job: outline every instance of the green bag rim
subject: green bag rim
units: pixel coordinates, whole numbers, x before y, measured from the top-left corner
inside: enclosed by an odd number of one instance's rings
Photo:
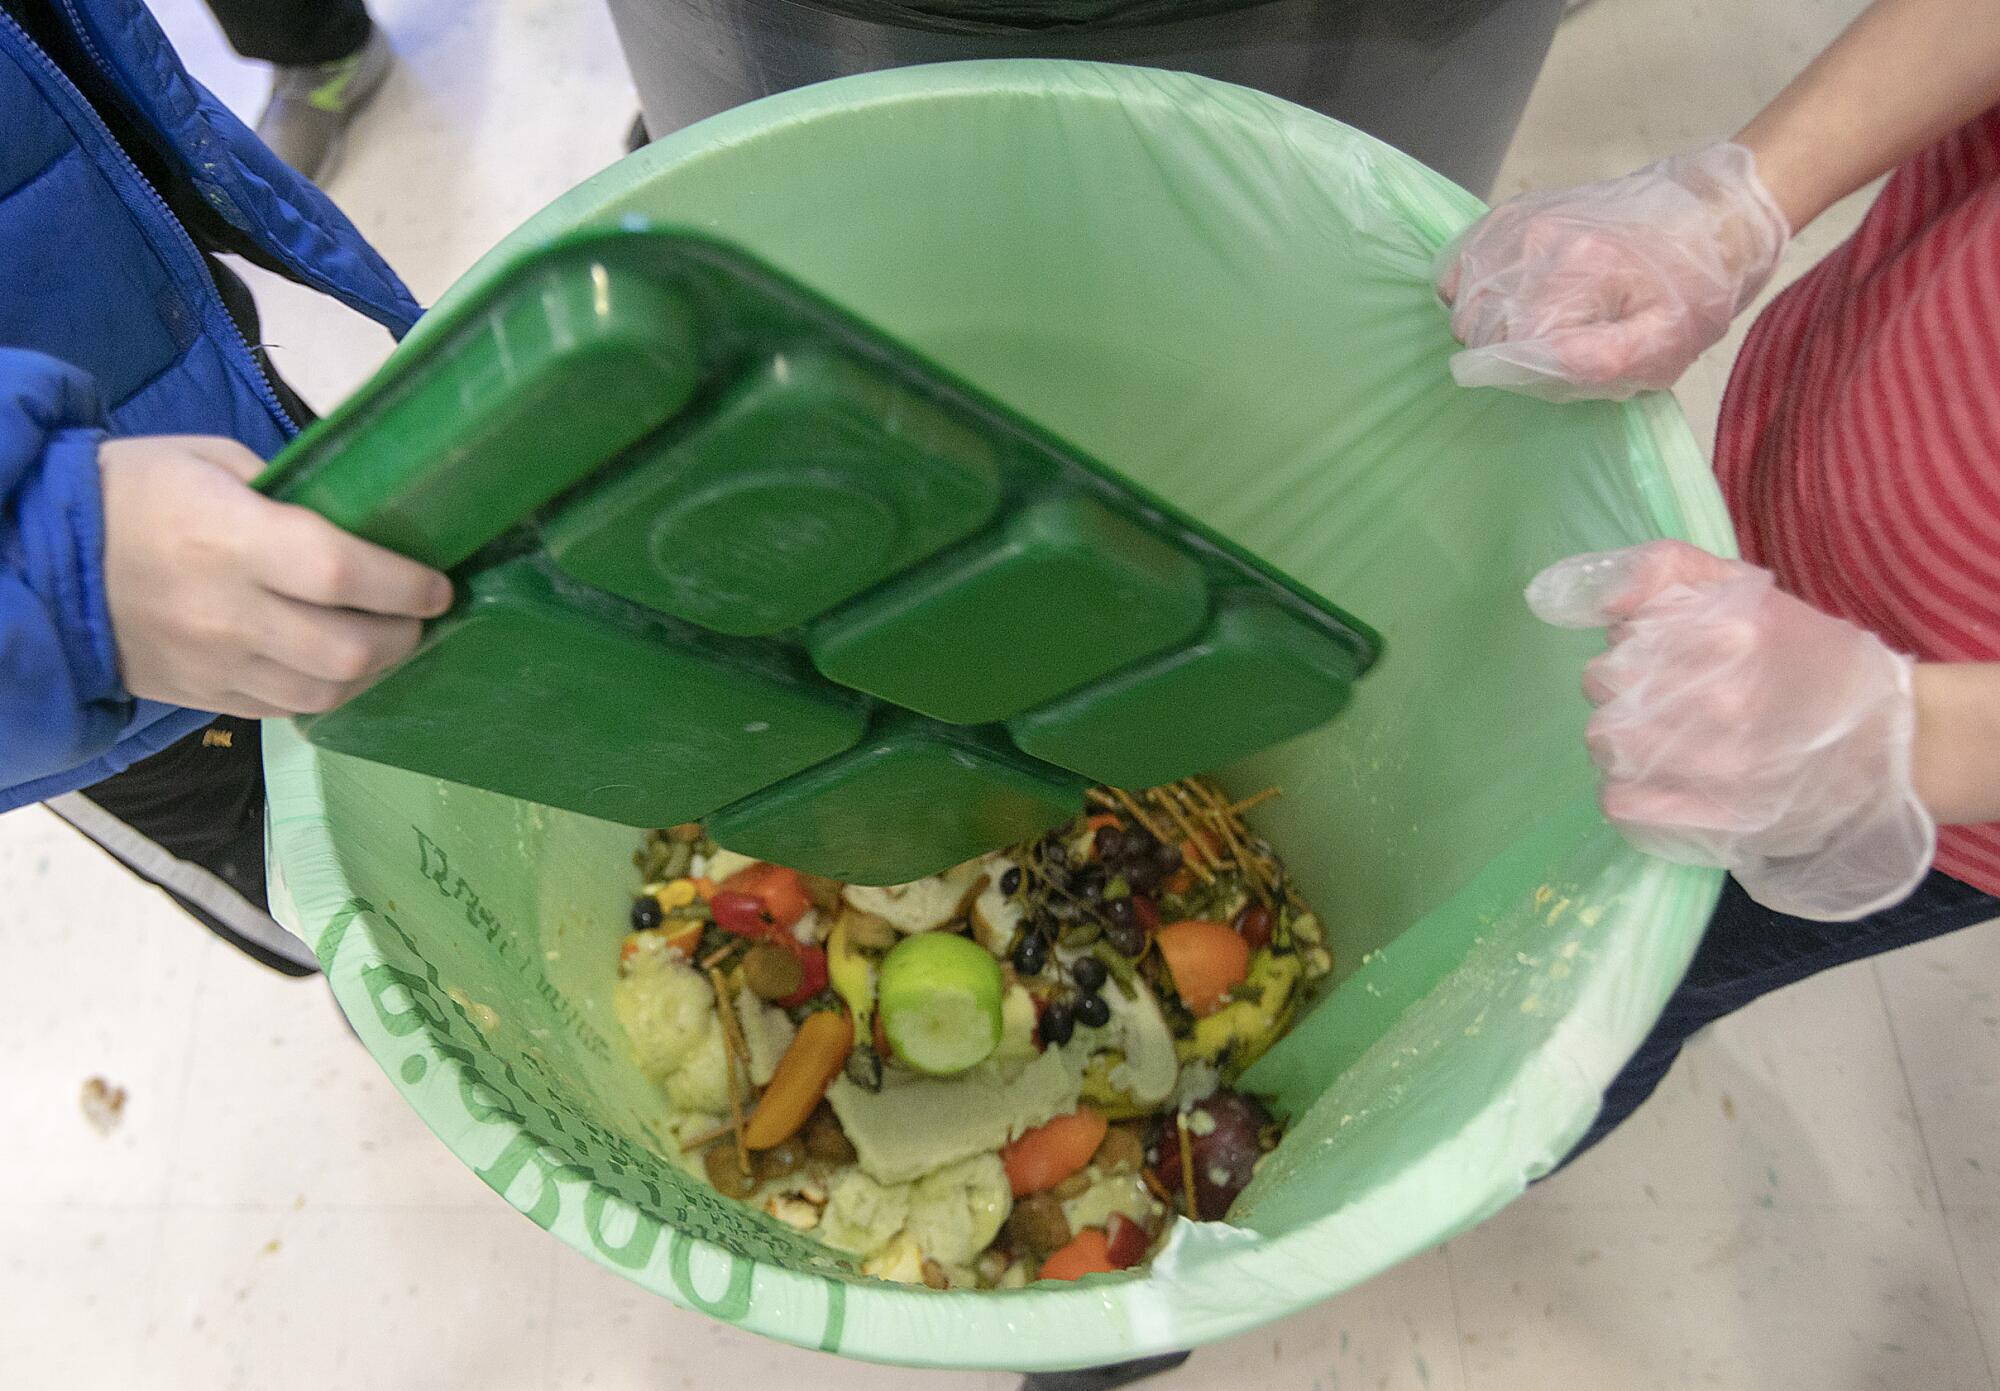
[[[1478,1168],[1496,1175],[1487,1193],[1450,1219],[1379,1235],[1374,1252],[1359,1264],[1348,1240],[1339,1285],[1329,1289],[1310,1278],[1332,1229],[1352,1222],[1349,1209],[1337,1209],[1282,1235],[1245,1243],[1177,1277],[1200,1276],[1199,1296],[1172,1280],[1120,1275],[1007,1292],[944,1292],[802,1272],[741,1256],[669,1228],[663,1233],[668,1257],[636,1271],[620,1263],[586,1227],[583,1212],[595,1207],[598,1226],[650,1219],[602,1186],[577,1184],[580,1201],[560,1203],[552,1220],[507,1187],[501,1197],[582,1255],[678,1305],[790,1344],[862,1360],[916,1366],[1035,1371],[1115,1362],[1219,1341],[1305,1309],[1482,1221],[1519,1195],[1546,1164],[1549,1135],[1524,1136],[1509,1124],[1503,1097],[1370,1196],[1370,1206],[1401,1215],[1425,1207],[1420,1194],[1442,1174]],[[441,297],[447,306],[499,271],[522,247],[601,218],[604,206],[651,171],[717,157],[767,131],[837,107],[932,101],[947,95],[1037,94],[1086,77],[1094,90],[1073,99],[1140,105],[1173,101],[1167,88],[1216,88],[1272,118],[1311,122],[1370,168],[1382,195],[1439,248],[1486,209],[1481,200],[1373,137],[1265,94],[1183,74],[1064,61],[996,60],[912,67],[863,74],[765,98],[659,140],[565,193],[495,246]],[[461,1088],[417,1087],[418,1065],[455,1070],[428,1026],[393,1039],[377,1024],[360,974],[383,963],[384,915],[347,891],[324,810],[323,777],[329,759],[284,723],[264,725],[272,912],[319,951],[332,993],[389,1079],[445,1145],[474,1168],[471,1139],[490,1149],[492,1126],[455,1102]],[[1634,477],[1660,531],[1728,556],[1735,553],[1727,515],[1702,453],[1670,394],[1637,397],[1621,409],[1636,460],[1657,462]],[[1721,871],[1646,861],[1626,889],[1660,933],[1680,927],[1689,956],[1721,887]],[[1572,1103],[1563,1139],[1579,1138],[1596,1113],[1602,1083],[1555,1059],[1552,1045],[1521,1059],[1515,1078],[1532,1071]],[[1665,999],[1665,987],[1637,1010],[1628,990],[1618,1003],[1634,1049]],[[426,315],[396,352],[420,348],[436,315]],[[515,1126],[513,1137],[532,1149],[542,1140]]]

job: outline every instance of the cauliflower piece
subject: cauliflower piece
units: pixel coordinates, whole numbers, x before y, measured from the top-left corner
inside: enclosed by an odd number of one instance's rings
[[[809,1231],[819,1224],[821,1216],[820,1208],[804,1198],[775,1193],[766,1197],[761,1205],[765,1212],[794,1230]]]
[[[663,1128],[672,1136],[677,1146],[697,1138],[711,1134],[729,1118],[725,1115],[691,1112],[672,1116]],[[697,1152],[694,1167],[699,1168]]]
[[[747,1201],[768,1211],[771,1203],[777,1200],[798,1200],[808,1203],[817,1210],[825,1206],[828,1196],[825,1186],[806,1169],[788,1175],[781,1175],[762,1181]]]
[[[855,1167],[835,1172],[827,1186],[827,1201],[819,1227],[819,1238],[831,1247],[863,1256],[882,1248],[903,1229],[911,1204],[911,1184],[880,1184]]]
[[[822,917],[816,908],[808,908],[790,929],[793,938],[802,945],[817,945],[823,942],[829,933],[831,924]]]
[[[1018,867],[1010,858],[994,853],[981,860],[986,872],[986,885],[974,899],[969,913],[975,939],[991,953],[1004,959],[1009,952],[1027,912],[1019,900],[1003,892],[998,886],[1009,871]]]
[[[796,1033],[796,1027],[784,1011],[760,998],[751,989],[738,990],[735,1002],[749,1056],[750,1080],[761,1087],[769,1082],[779,1061]]]
[[[916,1241],[906,1233],[896,1233],[888,1243],[864,1261],[862,1268],[863,1273],[879,1279],[908,1284],[924,1284],[923,1266],[924,1256]]]
[[[704,868],[705,876],[718,885],[736,873],[761,862],[752,857],[725,849],[719,849],[708,860]]]
[[[1113,1213],[1121,1213],[1129,1219],[1148,1228],[1160,1209],[1137,1174],[1104,1174],[1094,1168],[1090,1170],[1091,1184],[1083,1193],[1063,1203],[1064,1214],[1074,1232],[1089,1227],[1104,1227]]]
[[[613,999],[615,1014],[631,1042],[634,1055],[642,1070],[665,1090],[670,1103],[679,1111],[721,1115],[728,1110],[727,1056],[710,983],[698,971],[668,954],[643,954],[633,959],[631,972],[615,984]]]
[[[973,860],[940,874],[901,885],[882,886],[846,885],[842,895],[852,907],[887,920],[900,933],[907,935],[933,930],[962,917],[983,885],[986,871],[981,861]]]
[[[1011,1212],[1013,1195],[1000,1155],[989,1152],[949,1165],[917,1181],[912,1188],[906,1231],[916,1240],[924,1255],[946,1267],[967,1268],[993,1240]]]
[[[615,984],[613,998],[615,1014],[632,1044],[634,1057],[643,1071],[660,1082],[681,1068],[711,1034],[720,1038],[711,985],[698,971],[668,955],[644,952],[633,959],[631,972]]]
[[[729,1107],[728,1064],[726,1046],[712,1007],[707,1022],[707,1030],[700,1043],[678,1069],[663,1079],[663,1085],[670,1103],[680,1110],[725,1114]]]

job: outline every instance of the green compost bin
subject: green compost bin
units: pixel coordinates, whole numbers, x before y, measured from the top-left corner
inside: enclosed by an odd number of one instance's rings
[[[1700,453],[1670,398],[1559,407],[1451,383],[1447,326],[1428,284],[1434,252],[1481,209],[1478,201],[1377,140],[1269,96],[1184,75],[1081,64],[1006,62],[890,70],[774,96],[661,140],[584,183],[529,221],[449,293],[466,295],[513,251],[586,225],[669,218],[738,241],[1382,628],[1390,654],[1339,722],[1220,773],[1235,791],[1281,783],[1285,796],[1255,814],[1329,924],[1336,985],[1247,1079],[1291,1115],[1291,1130],[1225,1224],[1185,1225],[1149,1272],[1008,1293],[934,1292],[867,1281],[830,1252],[718,1197],[656,1154],[660,1100],[625,1053],[609,1000],[633,877],[630,830],[313,749],[285,725],[266,726],[273,904],[315,948],[359,1036],[439,1137],[511,1203],[572,1247],[676,1303],[782,1340],[860,1358],[924,1365],[1028,1369],[1101,1363],[1218,1340],[1329,1297],[1493,1214],[1566,1153],[1684,970],[1720,886],[1717,872],[1672,866],[1633,852],[1595,814],[1576,674],[1597,640],[1540,626],[1520,600],[1529,576],[1558,556],[1671,535],[1727,552],[1728,524]]]

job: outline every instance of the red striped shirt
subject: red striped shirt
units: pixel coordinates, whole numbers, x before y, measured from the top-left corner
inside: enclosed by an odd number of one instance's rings
[[[1926,661],[2000,661],[2000,107],[1913,158],[1893,175],[1853,236],[1770,304],[1753,326],[1733,370],[1717,430],[1716,469],[1746,558],[1774,570],[1783,586],[1817,607],[1873,630],[1894,648]],[[1936,866],[1989,893],[2000,894],[2000,823],[1942,828]]]

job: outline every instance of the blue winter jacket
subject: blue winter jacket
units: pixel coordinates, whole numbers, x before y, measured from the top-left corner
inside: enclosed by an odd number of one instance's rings
[[[229,316],[195,242],[77,87],[4,10],[0,10],[0,811],[95,782],[201,726],[208,715],[133,699],[118,680],[102,575],[102,518],[95,452],[103,435],[193,433],[228,436],[269,458],[296,429]],[[419,313],[406,288],[326,197],[284,165],[187,73],[139,0],[53,0],[47,8],[73,32],[130,123],[152,134],[160,155],[219,216],[296,279],[332,295],[400,336]]]

